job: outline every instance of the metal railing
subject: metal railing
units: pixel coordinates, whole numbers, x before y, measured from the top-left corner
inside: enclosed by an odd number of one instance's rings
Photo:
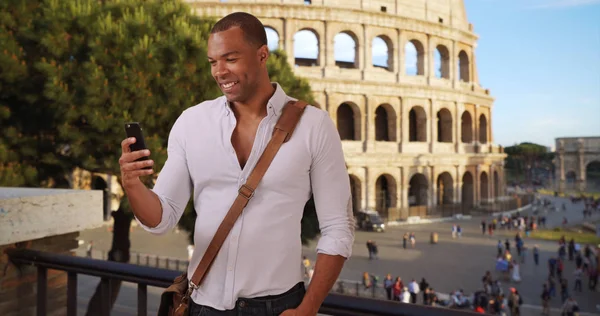
[[[77,279],[79,274],[89,275],[101,278],[102,315],[110,315],[110,281],[115,280],[137,283],[138,287],[137,300],[137,315],[147,315],[147,286],[153,286],[165,288],[171,284],[174,278],[180,275],[179,271],[114,262],[26,249],[15,249],[6,250],[11,262],[18,266],[23,265],[35,266],[37,270],[37,316],[46,315],[47,301],[47,269],[66,271],[68,276],[67,287],[67,316],[75,316],[77,312]],[[475,314],[468,311],[448,309],[365,298],[331,293],[326,298],[318,313],[335,316],[362,316],[366,315],[381,316],[461,316]]]

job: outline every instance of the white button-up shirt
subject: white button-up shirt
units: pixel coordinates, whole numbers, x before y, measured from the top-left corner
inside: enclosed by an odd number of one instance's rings
[[[317,245],[317,253],[350,257],[354,238],[354,227],[349,180],[339,135],[331,119],[325,111],[309,106],[305,111],[290,140],[281,147],[245,209],[230,233],[199,289],[191,295],[196,303],[222,310],[234,308],[237,298],[281,294],[302,280],[301,259],[301,221],[304,207],[312,192],[322,234]],[[177,224],[192,194],[197,217],[194,236],[195,248],[188,270],[189,277],[193,274],[211,240],[238,193],[238,189],[246,180],[266,146],[283,107],[291,98],[286,95],[279,85],[275,83],[276,91],[267,104],[268,114],[259,125],[251,153],[245,167],[241,168],[231,141],[232,133],[236,125],[236,119],[225,97],[203,102],[184,111],[174,124],[168,139],[168,158],[153,189],[160,199],[163,211],[161,223],[152,229],[142,224],[147,231],[158,234],[167,232]]]

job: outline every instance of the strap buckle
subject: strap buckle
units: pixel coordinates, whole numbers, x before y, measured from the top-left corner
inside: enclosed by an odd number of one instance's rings
[[[249,200],[254,196],[255,192],[253,189],[245,184],[243,184],[239,189],[238,191],[239,195],[240,195],[248,200]],[[246,194],[244,191],[243,193],[243,189],[247,190],[250,193]]]

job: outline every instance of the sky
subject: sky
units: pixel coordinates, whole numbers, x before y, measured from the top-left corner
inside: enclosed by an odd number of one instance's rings
[[[475,53],[480,84],[489,90],[495,99],[492,116],[493,139],[495,143],[508,147],[521,142],[532,142],[552,147],[557,137],[600,136],[600,0],[464,0],[469,22],[473,24],[475,34],[479,36]],[[295,57],[316,57],[316,37],[307,30],[295,34]],[[335,60],[351,62],[354,58],[354,43],[348,35],[341,33],[334,40]],[[375,64],[386,65],[387,49],[382,39],[375,39],[372,49]],[[407,72],[415,74],[416,54],[415,47],[410,44],[405,47]],[[267,30],[270,46],[275,48],[277,41],[275,31]],[[437,66],[440,58],[436,51],[434,58]]]

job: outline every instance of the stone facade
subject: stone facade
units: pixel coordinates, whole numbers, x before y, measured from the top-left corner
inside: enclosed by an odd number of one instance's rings
[[[586,171],[589,165],[593,163],[600,164],[600,137],[572,137],[568,138],[556,138],[556,157],[555,161],[556,169],[557,189],[559,193],[575,190],[583,192],[588,189],[587,173]]]
[[[479,86],[474,52],[477,38],[468,22],[462,0],[322,0],[314,1],[292,0],[187,0],[196,14],[218,18],[237,11],[246,11],[260,18],[265,26],[275,31],[279,37],[278,46],[287,52],[290,64],[295,65],[295,73],[309,80],[316,99],[317,106],[327,111],[340,130],[352,184],[355,210],[368,208],[377,210],[388,219],[398,219],[400,211],[416,206],[431,207],[435,205],[463,203],[469,205],[492,202],[505,193],[503,162],[505,155],[501,147],[493,144],[491,117],[493,100],[488,90]],[[294,57],[295,33],[307,30],[312,32],[318,42],[318,55],[311,59]],[[355,42],[355,62],[339,62],[334,59],[334,37],[341,32],[349,35]],[[372,61],[372,42],[378,36],[388,47],[388,66],[374,65]],[[410,41],[416,49],[416,75],[407,75],[405,47]],[[434,65],[434,50],[439,52],[441,65]],[[436,67],[441,72],[436,76]]]
[[[295,73],[309,80],[318,106],[328,112],[340,131],[351,178],[355,209],[376,209],[387,219],[396,219],[400,211],[414,206],[429,207],[436,205],[463,203],[469,205],[492,202],[505,193],[503,162],[505,155],[501,147],[493,144],[491,117],[493,100],[488,90],[479,86],[474,52],[477,38],[468,22],[462,0],[323,0],[313,1],[291,0],[242,0],[221,2],[213,0],[187,0],[196,14],[219,18],[237,10],[252,13],[279,35],[278,46],[287,52],[290,64],[295,65]],[[294,57],[295,34],[307,30],[312,32],[318,42],[318,55],[312,59]],[[349,35],[355,42],[355,62],[335,61],[334,38],[339,32]],[[388,66],[374,65],[372,61],[372,42],[378,36],[388,47]],[[405,47],[410,41],[416,49],[416,75],[407,75]],[[441,65],[434,65],[434,50],[439,52]],[[441,70],[436,77],[436,67]]]

